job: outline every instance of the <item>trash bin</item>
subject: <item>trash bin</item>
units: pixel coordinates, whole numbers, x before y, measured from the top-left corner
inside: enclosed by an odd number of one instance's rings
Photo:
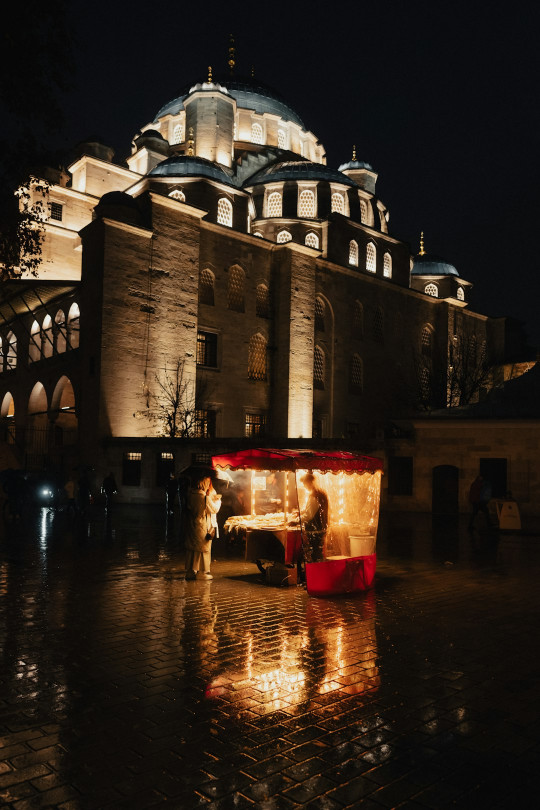
[[[521,530],[521,520],[519,508],[517,502],[511,499],[497,499],[495,503],[498,521],[500,530],[515,531]]]

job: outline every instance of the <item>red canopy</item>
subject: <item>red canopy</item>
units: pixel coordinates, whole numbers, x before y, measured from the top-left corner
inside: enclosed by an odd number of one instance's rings
[[[293,471],[299,469],[338,472],[366,472],[373,473],[384,468],[381,459],[344,451],[289,450],[257,448],[219,455],[212,457],[212,464],[214,468],[238,470],[282,470]]]

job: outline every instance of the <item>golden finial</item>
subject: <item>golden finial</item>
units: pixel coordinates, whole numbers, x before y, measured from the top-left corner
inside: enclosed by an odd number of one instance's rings
[[[188,147],[187,152],[188,156],[193,156],[194,154],[194,137],[193,139],[194,132],[193,127],[189,127],[189,132]]]
[[[207,81],[210,85],[212,82],[212,67],[210,66],[208,66],[208,77]]]
[[[229,56],[228,63],[231,75],[234,72],[235,64],[236,60],[235,55],[234,36],[230,33],[229,44]]]
[[[255,78],[255,69],[254,65],[252,65],[251,70],[251,77],[254,78]]]
[[[352,156],[352,160],[354,163],[357,159],[356,154],[356,147],[357,146],[353,145]]]
[[[420,248],[419,255],[421,256],[425,255],[424,240],[424,233],[422,230],[420,238]]]

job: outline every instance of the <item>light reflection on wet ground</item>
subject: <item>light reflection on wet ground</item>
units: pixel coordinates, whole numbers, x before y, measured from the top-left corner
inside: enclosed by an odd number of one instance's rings
[[[242,562],[238,550],[216,542],[213,582],[185,582],[178,531],[157,510],[118,506],[107,521],[100,510],[88,524],[46,512],[0,532],[0,637],[2,653],[0,707],[0,800],[13,806],[28,799],[33,807],[146,807],[166,802],[175,807],[277,807],[356,807],[364,796],[376,806],[442,806],[502,807],[531,791],[538,762],[537,712],[540,705],[537,627],[540,609],[536,586],[540,560],[540,536],[501,535],[483,528],[471,535],[461,523],[407,514],[383,518],[378,546],[378,572],[374,590],[356,597],[312,600],[302,588],[271,588],[263,584],[255,566]],[[493,769],[500,775],[494,792]]]

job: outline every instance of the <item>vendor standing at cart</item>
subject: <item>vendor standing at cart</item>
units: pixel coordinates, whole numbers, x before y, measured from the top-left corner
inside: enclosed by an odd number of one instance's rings
[[[305,506],[301,513],[301,520],[307,542],[304,546],[304,554],[306,562],[319,562],[324,560],[324,544],[328,527],[328,498],[325,492],[317,486],[313,473],[308,472],[301,478],[301,482],[309,495]]]

